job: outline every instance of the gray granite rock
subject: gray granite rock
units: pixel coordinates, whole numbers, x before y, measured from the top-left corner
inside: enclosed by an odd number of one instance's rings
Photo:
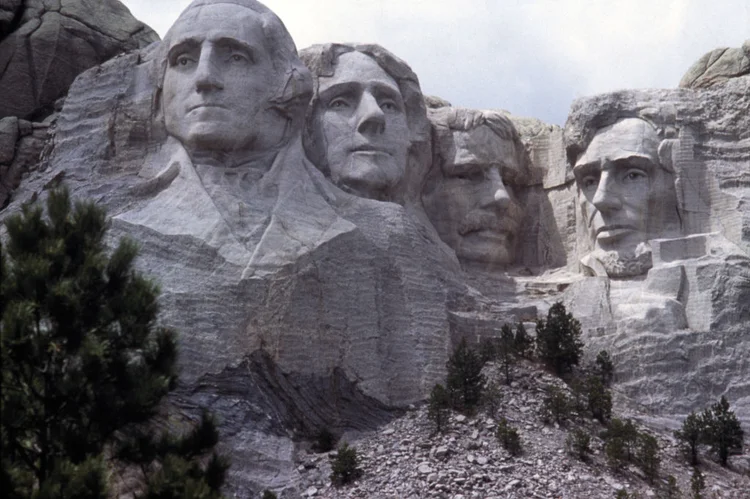
[[[717,48],[705,54],[690,67],[679,83],[680,88],[707,88],[727,80],[750,73],[750,39],[740,48]]]
[[[24,0],[11,2],[0,10],[0,65],[3,69],[0,79],[0,87],[5,90],[0,98],[0,117],[16,116],[28,119],[42,117],[48,113],[54,101],[65,94],[68,88],[78,74],[122,52],[145,46],[158,39],[158,35],[133,17],[125,6],[117,0],[61,0],[55,1]]]

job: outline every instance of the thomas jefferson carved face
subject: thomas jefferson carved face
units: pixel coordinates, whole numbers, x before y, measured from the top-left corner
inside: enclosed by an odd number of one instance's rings
[[[251,9],[230,3],[216,3],[190,8],[180,17],[165,38],[168,47],[167,63],[163,85],[163,106],[166,129],[192,151],[262,151],[274,147],[282,140],[286,125],[268,104],[279,85],[279,77],[267,48],[260,16]]]
[[[523,175],[522,167],[518,164],[516,146],[510,135],[506,138],[499,135],[488,124],[484,123],[467,127],[455,128],[438,133],[435,162],[421,198],[427,215],[443,241],[451,247],[461,261],[504,265],[514,262],[517,236],[523,213],[511,186]],[[476,119],[480,121],[491,115],[468,109],[466,120]],[[504,126],[513,127],[506,119],[492,115],[491,119],[496,119]],[[455,122],[463,121],[460,117]]]
[[[408,126],[405,105],[397,83],[369,56],[357,51],[350,51],[339,56],[333,77],[319,77],[319,101],[315,110],[314,121],[317,136],[323,140],[326,152],[326,159],[333,182],[361,196],[377,199],[387,199],[389,191],[403,178],[406,168],[411,134]]]
[[[653,126],[640,119],[628,117],[598,131],[586,150],[578,159],[574,168],[584,222],[595,251],[601,254],[609,254],[608,260],[632,260],[632,269],[621,268],[607,270],[609,275],[619,276],[634,275],[645,272],[651,261],[638,263],[637,257],[646,242],[670,229],[672,220],[676,214],[676,201],[673,175],[660,164],[658,151],[661,140]]]

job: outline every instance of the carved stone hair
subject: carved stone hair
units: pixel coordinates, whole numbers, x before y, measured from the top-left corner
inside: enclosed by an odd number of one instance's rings
[[[318,168],[326,174],[330,173],[326,158],[326,146],[316,141],[314,117],[319,100],[318,91],[320,77],[333,77],[338,59],[343,54],[356,51],[364,54],[373,59],[397,84],[404,102],[408,126],[410,131],[410,156],[429,155],[430,133],[430,126],[426,116],[426,110],[418,79],[408,64],[381,46],[374,44],[319,44],[303,49],[300,53],[300,57],[310,70],[314,81],[314,91],[311,104],[308,110],[303,138],[307,153]],[[417,163],[427,163],[430,159],[418,158]],[[407,170],[407,177],[414,173]]]
[[[278,90],[268,104],[294,123],[294,127],[301,126],[305,111],[312,95],[312,81],[309,71],[299,58],[294,41],[281,20],[270,10],[262,4],[254,0],[195,0],[183,11],[165,36],[159,48],[160,76],[156,101],[158,105],[167,65],[167,56],[174,27],[178,25],[187,13],[197,8],[213,5],[228,4],[240,6],[257,13],[263,32],[264,47],[269,55],[276,73],[279,75]]]

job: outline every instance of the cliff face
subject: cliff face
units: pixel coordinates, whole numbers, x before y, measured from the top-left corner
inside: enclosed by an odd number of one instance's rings
[[[518,224],[511,238],[513,261],[502,265],[469,260],[442,237],[418,197],[399,203],[363,198],[336,184],[310,162],[297,127],[277,146],[239,167],[206,167],[165,129],[159,88],[164,74],[159,43],[145,47],[155,36],[114,2],[62,2],[16,2],[0,11],[0,60],[9,61],[0,81],[36,91],[0,113],[0,149],[0,203],[3,217],[64,181],[76,197],[92,198],[109,210],[112,238],[131,237],[142,247],[137,266],[161,284],[162,322],[179,330],[183,385],[170,402],[188,417],[207,406],[220,417],[223,449],[234,459],[228,487],[241,496],[263,488],[295,488],[301,479],[294,463],[295,440],[327,426],[337,431],[370,429],[393,417],[394,411],[423,400],[435,383],[443,381],[448,354],[459,337],[474,341],[496,334],[502,323],[524,321],[529,326],[559,299],[582,321],[589,357],[607,348],[617,364],[616,390],[656,418],[675,422],[725,395],[742,421],[750,422],[750,308],[750,222],[748,210],[750,150],[748,104],[750,77],[743,76],[703,89],[625,91],[576,100],[565,128],[497,112],[456,112],[479,116],[474,123],[438,123],[434,117],[449,103],[431,98],[432,152],[439,151],[423,167],[445,187],[430,194],[440,222],[460,218],[448,205],[471,210],[458,234],[467,241],[478,232],[501,229],[511,201]],[[594,149],[631,146],[627,139],[603,135],[619,122],[635,119],[657,137],[653,152],[644,146],[635,178],[658,172],[671,204],[653,202],[630,221],[592,230],[596,215],[586,203],[614,216],[616,202],[605,202],[581,188],[608,176],[612,156],[595,157]],[[92,54],[89,67],[124,49],[136,49],[86,71],[66,90],[76,73],[13,69],[38,62],[21,49],[37,41],[53,21],[61,37],[47,54]],[[629,263],[622,264],[620,252],[601,249],[631,225],[645,228]],[[16,117],[32,116],[67,91],[64,106],[42,124]],[[497,131],[500,143],[472,145],[474,125]],[[495,205],[469,197],[452,199],[456,192],[478,192],[491,191]],[[73,28],[91,32],[90,42],[64,42]],[[465,175],[465,169],[479,166],[485,176]],[[628,203],[635,188],[620,192]],[[471,186],[491,177],[495,185]],[[496,159],[488,151],[506,151]],[[81,20],[85,9],[93,20]]]

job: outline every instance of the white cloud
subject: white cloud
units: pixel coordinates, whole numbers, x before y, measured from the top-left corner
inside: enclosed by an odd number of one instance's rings
[[[574,97],[626,88],[674,87],[690,65],[704,53],[720,46],[740,46],[750,35],[750,4],[745,0],[633,0],[623,1],[591,0],[464,0],[460,2],[440,0],[320,0],[316,2],[296,0],[269,0],[265,3],[282,18],[300,49],[314,43],[352,41],[379,43],[410,63],[420,78],[424,92],[438,95],[458,105],[507,109],[516,114],[537,117],[549,122],[562,124]],[[157,30],[162,36],[190,0],[124,0],[134,15]]]

